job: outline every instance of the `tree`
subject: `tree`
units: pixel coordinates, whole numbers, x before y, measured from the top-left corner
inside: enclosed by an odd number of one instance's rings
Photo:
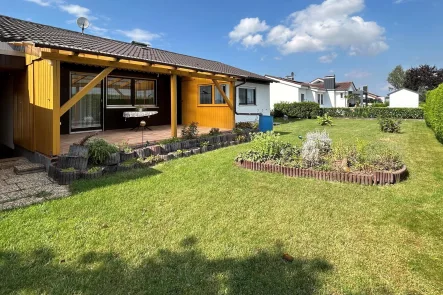
[[[406,72],[404,84],[404,87],[409,89],[415,91],[419,92],[421,101],[424,101],[425,99],[426,92],[432,90],[436,88],[443,83],[443,69],[439,69],[435,66],[425,65],[421,65],[418,67],[409,69]]]
[[[401,65],[397,65],[389,74],[387,80],[395,89],[400,89],[404,87],[405,73]]]

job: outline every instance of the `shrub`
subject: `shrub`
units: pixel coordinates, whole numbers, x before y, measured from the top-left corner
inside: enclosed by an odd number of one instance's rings
[[[252,149],[260,155],[263,161],[270,160],[274,160],[280,157],[282,151],[290,146],[289,144],[284,142],[280,139],[280,135],[271,131],[265,133],[261,132],[260,133],[252,134]]]
[[[424,114],[423,109],[419,108],[383,108],[364,107],[360,108],[322,108],[321,110],[322,114],[327,113],[332,117],[338,117],[361,118],[370,118],[387,117],[401,119],[424,119]]]
[[[388,107],[389,105],[390,104],[386,102],[384,103],[372,103],[371,107],[379,107],[383,108],[384,107]]]
[[[306,167],[312,167],[319,166],[325,163],[326,160],[325,157],[331,150],[332,141],[329,136],[325,131],[321,132],[317,131],[315,132],[311,132],[306,135],[306,139],[303,143],[301,150],[301,156],[303,163]]]
[[[275,103],[273,112],[275,117],[282,117],[285,115],[292,118],[316,118],[320,113],[320,107],[318,103],[312,102],[297,102],[291,103],[287,102]]]
[[[170,138],[159,141],[159,144],[164,145],[172,143],[180,142],[181,140],[181,139],[177,137],[174,137]]]
[[[332,126],[333,124],[332,116],[331,118],[328,114],[329,113],[326,113],[322,116],[317,116],[317,123],[322,126],[329,125],[327,126]]]
[[[427,94],[426,103],[424,108],[425,112],[425,119],[426,123],[434,132],[437,139],[443,144],[443,83],[439,87],[431,91],[428,91]]]
[[[92,163],[99,165],[103,163],[109,158],[111,154],[119,152],[119,151],[118,147],[114,145],[109,143],[103,139],[101,138],[91,138],[86,142],[86,146],[88,146],[89,150],[89,156]]]
[[[400,119],[386,118],[380,118],[379,121],[380,129],[382,132],[391,133],[400,133],[401,131],[401,125],[402,121]]]
[[[214,136],[221,134],[221,133],[219,128],[211,128],[210,132],[209,130],[209,135]]]
[[[181,132],[182,134],[182,138],[187,139],[193,139],[197,138],[198,133],[198,129],[197,127],[198,123],[196,122],[192,122],[188,125],[184,125]]]
[[[117,146],[121,152],[128,153],[132,153],[133,151],[133,149],[129,146],[128,139],[127,141],[123,141],[117,145]]]

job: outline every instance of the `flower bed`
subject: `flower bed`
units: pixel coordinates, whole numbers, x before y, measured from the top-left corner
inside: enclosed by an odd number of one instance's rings
[[[244,161],[237,162],[240,167],[255,171],[262,171],[274,173],[279,173],[289,177],[298,177],[313,178],[321,180],[332,181],[355,183],[365,185],[385,185],[398,183],[406,178],[407,174],[406,166],[404,166],[399,170],[391,172],[389,171],[380,171],[367,174],[349,172],[325,171],[321,171],[310,169],[287,167],[275,164],[271,164],[255,162],[243,160]]]
[[[239,166],[252,170],[281,173],[288,176],[297,177],[308,177],[325,180],[357,183],[369,185],[381,185],[397,183],[406,178],[407,173],[406,168],[397,152],[384,144],[378,143],[367,143],[360,141],[354,144],[344,144],[340,141],[334,145],[326,132],[312,132],[307,134],[306,138],[302,143],[301,147],[294,146],[281,140],[278,134],[272,132],[253,134],[252,149],[241,153],[235,159]]]

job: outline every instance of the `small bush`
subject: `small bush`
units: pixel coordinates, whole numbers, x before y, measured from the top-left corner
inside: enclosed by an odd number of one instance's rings
[[[317,123],[322,126],[328,125],[326,126],[332,126],[333,124],[332,116],[331,118],[328,114],[329,113],[326,113],[322,116],[317,116]]]
[[[322,114],[327,113],[332,117],[362,118],[373,118],[386,117],[400,119],[424,119],[424,114],[423,109],[419,108],[391,108],[363,107],[358,108],[322,108],[321,111]]]
[[[291,118],[298,118],[303,119],[308,118],[308,119],[312,118],[316,118],[317,116],[321,114],[320,107],[318,103],[312,102],[297,102],[291,103],[287,102],[275,103],[273,113],[275,117],[282,117],[285,115]]]
[[[389,133],[400,133],[401,131],[401,125],[402,121],[400,119],[386,118],[380,118],[379,121],[380,129],[382,132]]]
[[[321,132],[317,131],[315,132],[311,132],[306,135],[306,139],[303,143],[301,150],[301,157],[305,166],[308,167],[312,167],[319,166],[325,163],[325,156],[331,151],[331,147],[332,141],[329,136],[325,131]]]
[[[128,153],[132,153],[133,151],[133,149],[129,146],[128,139],[127,141],[123,141],[116,146],[119,148],[120,152]]]
[[[91,162],[97,165],[99,165],[103,163],[109,158],[111,154],[119,152],[119,151],[118,147],[114,145],[109,143],[103,139],[101,138],[90,138],[86,143],[86,145],[89,149],[89,157]]]
[[[164,145],[172,143],[180,142],[181,140],[181,139],[177,137],[174,137],[170,138],[159,141],[159,144]]]
[[[443,144],[443,83],[439,87],[431,91],[428,91],[427,94],[426,103],[424,107],[425,113],[425,119],[427,126],[431,128],[434,132],[437,139]]]
[[[384,103],[374,103],[370,106],[372,107],[376,107],[377,109],[377,107],[382,108],[390,106],[388,105],[390,104],[386,102]]]
[[[193,139],[197,138],[198,134],[198,129],[197,127],[198,123],[196,122],[192,122],[188,125],[184,125],[181,132],[182,134],[182,138],[187,139]]]
[[[271,131],[267,131],[269,132],[263,133],[263,132],[252,134],[252,149],[260,155],[262,160],[263,161],[276,159],[280,157],[282,150],[288,147],[288,143],[283,142],[280,138],[280,135]]]
[[[214,136],[221,134],[221,133],[219,128],[211,128],[210,132],[209,130],[209,135]]]

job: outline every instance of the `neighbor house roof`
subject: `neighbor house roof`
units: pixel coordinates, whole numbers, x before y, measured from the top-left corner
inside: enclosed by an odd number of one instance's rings
[[[310,87],[310,84],[308,83],[297,81],[290,79],[279,77],[274,76],[270,75],[264,75],[267,77],[281,81],[287,82],[290,83],[297,85],[308,87]]]
[[[142,61],[146,61],[160,64],[176,66],[215,73],[225,74],[248,79],[253,79],[265,81],[271,81],[266,77],[247,71],[219,62],[195,57],[149,47],[142,47],[142,46],[120,41],[100,37],[41,24],[31,22],[0,15],[0,41],[9,42],[16,42],[25,41],[34,43],[38,47],[65,50],[69,50],[82,53],[90,53],[119,58]]]
[[[406,90],[414,93],[419,94],[419,93],[410,89],[406,88],[400,88],[402,89],[398,89],[388,94],[388,96],[392,94],[402,90]]]
[[[267,77],[281,81],[283,81],[297,85],[298,85],[311,88],[317,88],[320,90],[325,90],[324,84],[322,83],[309,83],[301,82],[285,78],[273,76],[271,75],[264,75]],[[352,85],[353,87],[353,82],[336,82],[336,86],[335,90],[338,91],[347,91]],[[318,78],[313,81],[319,79],[321,78]]]

